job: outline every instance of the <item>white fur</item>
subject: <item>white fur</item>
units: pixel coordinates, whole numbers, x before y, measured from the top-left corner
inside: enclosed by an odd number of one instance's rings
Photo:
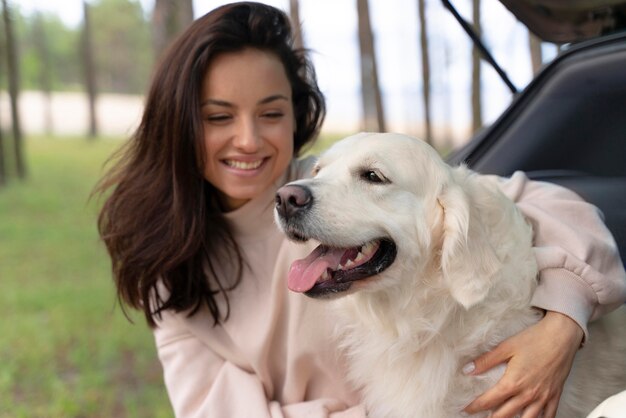
[[[341,247],[356,246],[382,236],[391,237],[397,245],[396,261],[381,274],[355,283],[346,296],[333,301],[338,323],[338,336],[349,361],[349,378],[360,389],[370,417],[425,418],[459,417],[462,408],[494,384],[503,372],[504,366],[479,377],[466,377],[460,370],[465,364],[509,337],[539,320],[541,314],[530,306],[530,299],[536,285],[537,268],[532,248],[532,230],[512,201],[503,195],[492,181],[463,167],[452,168],[445,164],[434,150],[422,141],[396,134],[360,134],[336,143],[319,161],[319,172],[313,179],[294,182],[311,188],[315,202],[301,228],[308,234],[326,244]],[[564,395],[559,417],[583,417],[603,398],[625,387],[623,382],[589,381],[596,366],[584,358],[587,364],[575,365],[568,391],[575,387],[576,396]],[[620,355],[598,335],[590,339],[614,355],[610,360],[624,365],[626,341],[614,341],[622,350]],[[384,184],[370,184],[359,174],[370,168],[390,180]],[[585,347],[577,357],[585,357],[594,347]],[[589,399],[584,396],[591,390],[599,392]],[[613,330],[624,334],[625,327]],[[593,351],[587,357],[597,358]]]

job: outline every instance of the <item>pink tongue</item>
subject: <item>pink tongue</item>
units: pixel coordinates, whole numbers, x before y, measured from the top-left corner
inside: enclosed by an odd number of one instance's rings
[[[308,256],[304,259],[294,261],[291,266],[288,276],[288,288],[295,292],[305,292],[311,289],[327,268],[334,270],[338,267],[340,261],[346,249],[332,249],[320,245]]]

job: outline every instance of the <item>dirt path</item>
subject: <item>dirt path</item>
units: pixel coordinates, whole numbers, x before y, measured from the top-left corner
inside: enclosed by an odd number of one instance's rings
[[[46,125],[50,126],[52,134],[59,135],[84,135],[87,131],[87,125],[88,117],[86,96],[81,93],[58,92],[52,94],[48,105],[42,92],[26,91],[21,93],[19,102],[21,125],[25,134],[37,135],[47,133]],[[105,94],[101,94],[98,99],[96,106],[98,128],[101,135],[121,136],[127,136],[134,130],[139,123],[143,106],[143,96]],[[0,123],[7,129],[10,125],[10,116],[8,96],[4,92],[0,94]]]

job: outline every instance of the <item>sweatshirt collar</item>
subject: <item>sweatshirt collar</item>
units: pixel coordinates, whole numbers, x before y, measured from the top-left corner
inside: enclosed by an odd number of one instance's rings
[[[223,215],[230,227],[236,239],[247,239],[266,236],[269,232],[275,232],[277,229],[273,219],[273,214],[276,191],[286,183],[291,167],[263,192],[234,211],[228,212]]]

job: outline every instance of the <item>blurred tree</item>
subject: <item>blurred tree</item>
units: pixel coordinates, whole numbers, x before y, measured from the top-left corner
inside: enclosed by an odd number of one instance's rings
[[[357,0],[358,25],[358,29],[360,52],[361,74],[361,82],[363,113],[363,124],[362,128],[366,131],[372,131],[385,132],[385,122],[380,88],[378,78],[373,36],[370,21],[368,0]]]
[[[424,135],[425,135],[424,139],[428,144],[432,144],[431,110],[430,105],[430,91],[431,87],[430,80],[430,63],[428,45],[428,39],[426,17],[426,11],[425,0],[418,0],[418,17],[420,25],[420,41],[422,73],[423,94],[424,118],[425,130]]]
[[[5,155],[4,138],[3,127],[0,122],[0,188],[6,184],[6,177],[7,175],[5,161]],[[4,38],[0,30],[0,86],[2,85],[4,71],[1,71],[5,67],[3,66],[4,62]],[[0,121],[1,119],[2,110],[0,106]]]
[[[90,7],[86,0],[83,0],[83,33],[82,40],[83,40],[81,52],[87,97],[88,101],[89,117],[88,137],[94,139],[97,135],[97,126],[96,103],[97,98],[96,77],[93,53],[93,45],[91,15]]]
[[[476,46],[472,46],[472,81],[471,94],[472,116],[472,132],[476,132],[483,127],[481,92],[481,53]],[[474,30],[479,37],[482,37],[482,32],[480,14],[480,0],[472,0],[473,10],[473,22]]]
[[[2,128],[0,125],[0,187],[4,186],[6,183],[6,172],[5,161],[4,142],[4,138]],[[0,115],[1,113],[1,108],[0,110]]]
[[[150,26],[139,0],[90,0],[88,4],[89,8],[90,27],[93,45],[91,49],[96,71],[96,84],[100,93],[105,92],[138,94],[144,92],[147,85],[153,63],[153,55],[151,47]],[[71,28],[65,25],[55,14],[39,13],[41,28],[45,34],[47,48],[49,52],[51,85],[53,91],[74,91],[81,90],[85,84],[83,53],[77,53],[82,47],[84,27]],[[35,16],[18,19],[20,32],[21,72],[24,89],[41,89],[41,69],[42,63],[37,44],[37,30]]]
[[[530,51],[531,61],[532,70],[533,74],[537,74],[541,68],[543,59],[542,55],[541,44],[541,40],[536,36],[529,31],[529,47]]]
[[[290,0],[290,18],[293,28],[294,40],[294,44],[296,48],[302,49],[304,46],[301,22],[299,12],[299,0]]]
[[[15,156],[15,165],[18,177],[23,180],[27,174],[26,166],[23,158],[22,145],[22,136],[18,104],[19,88],[19,61],[16,40],[15,40],[11,9],[8,4],[7,0],[2,0],[4,26],[6,46],[5,45],[8,80],[8,85],[10,100],[14,152]]]
[[[443,42],[443,65],[442,78],[443,96],[445,99],[443,105],[443,111],[445,124],[443,136],[443,141],[440,142],[440,150],[444,152],[451,151],[454,147],[453,137],[454,135],[453,131],[454,122],[452,112],[454,98],[451,92],[451,69],[453,65],[453,61],[451,47],[448,42]]]
[[[81,27],[70,28],[65,25],[57,15],[42,15],[43,30],[45,31],[50,58],[51,70],[51,82],[53,90],[78,90],[83,85],[81,74],[81,62],[79,53],[81,38]]]
[[[82,28],[71,28],[66,26],[57,15],[43,12],[38,12],[30,17],[16,16],[17,29],[20,54],[20,81],[23,89],[37,90],[42,88],[43,71],[48,74],[51,91],[66,90],[78,90],[84,85],[82,74],[79,50],[80,35]],[[42,43],[45,44],[47,58],[42,56]]]
[[[41,13],[35,13],[33,32],[33,42],[37,51],[37,55],[39,59],[39,85],[44,96],[44,128],[47,135],[51,135],[53,130],[52,121],[51,93],[52,87],[52,78],[50,60],[50,52],[48,46],[46,34]]]
[[[167,47],[174,38],[193,21],[193,5],[192,0],[155,0],[152,18],[152,26],[153,48],[155,57],[158,57]]]
[[[97,84],[99,92],[127,93],[138,94],[143,93],[147,87],[153,64],[153,52],[151,46],[150,25],[145,15],[139,0],[100,0],[91,4],[91,13],[95,67],[97,71]]]

